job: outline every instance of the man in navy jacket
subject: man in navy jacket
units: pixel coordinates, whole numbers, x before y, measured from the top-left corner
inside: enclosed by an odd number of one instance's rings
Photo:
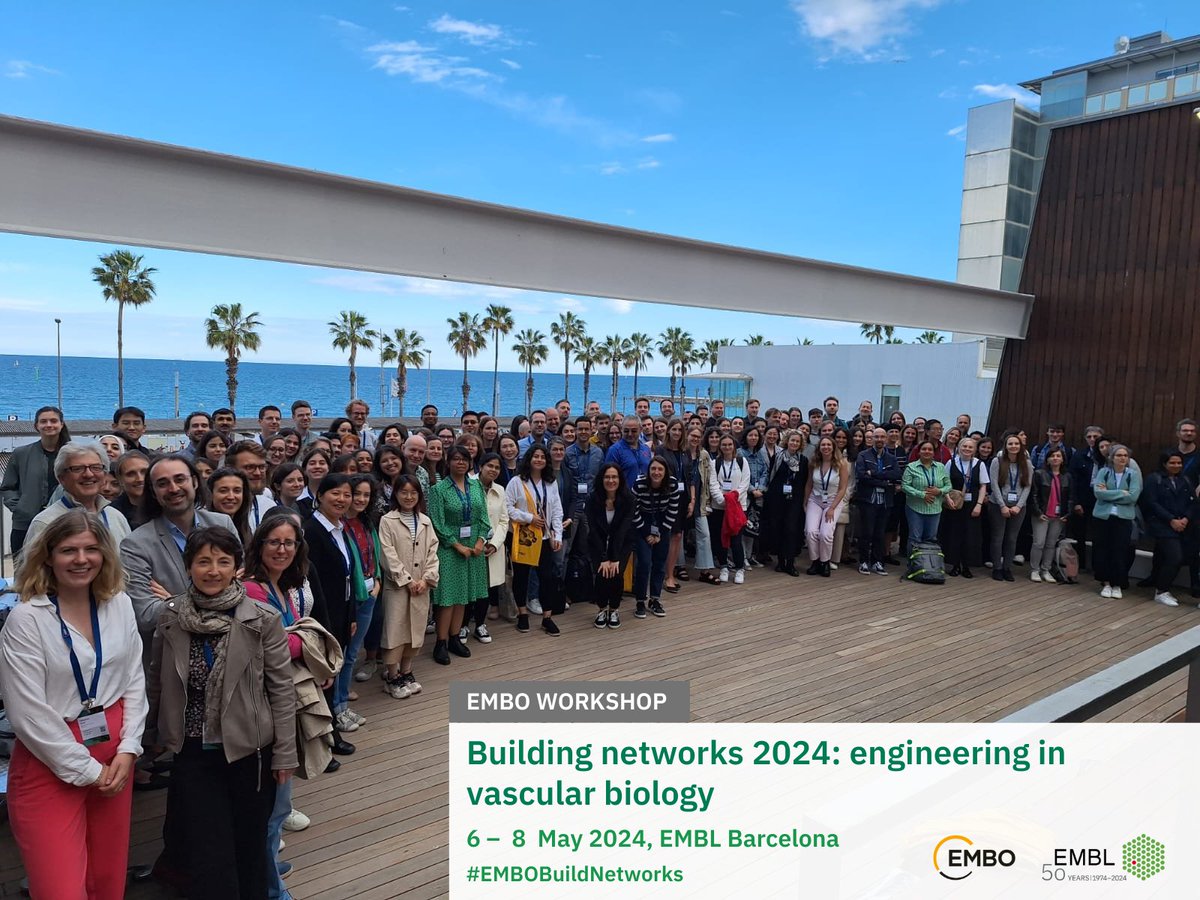
[[[856,485],[855,502],[859,504],[861,525],[859,537],[860,553],[859,572],[863,574],[873,573],[881,575],[887,574],[883,562],[885,555],[884,532],[895,494],[894,487],[902,478],[901,466],[895,456],[886,448],[887,434],[886,429],[876,426],[870,434],[870,445],[860,452],[855,462]]]

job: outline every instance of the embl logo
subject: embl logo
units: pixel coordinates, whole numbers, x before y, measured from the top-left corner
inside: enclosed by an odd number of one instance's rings
[[[949,880],[962,880],[973,874],[977,869],[1014,866],[1016,860],[1015,853],[1010,849],[995,850],[988,848],[976,848],[973,841],[964,835],[948,835],[939,841],[933,850],[933,865],[938,874]]]

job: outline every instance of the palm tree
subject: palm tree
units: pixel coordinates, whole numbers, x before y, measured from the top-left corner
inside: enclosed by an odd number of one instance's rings
[[[924,344],[938,344],[943,343],[945,339],[943,335],[936,331],[930,330],[919,334],[914,342]]]
[[[586,323],[572,312],[560,313],[558,321],[551,324],[551,335],[556,346],[564,352],[564,392],[563,396],[569,398],[569,365],[570,357],[577,347],[579,340],[586,335]]]
[[[385,331],[372,329],[367,332],[368,336],[378,343],[380,358],[380,413],[385,415],[389,404],[389,398],[386,387],[385,363],[396,360],[396,348],[393,340]]]
[[[209,348],[225,350],[226,355],[227,393],[230,409],[236,410],[237,372],[242,349],[257,353],[261,344],[261,338],[256,330],[262,324],[256,311],[243,315],[241,303],[215,305],[211,312],[213,316],[205,320],[206,343]]]
[[[492,415],[498,416],[499,412],[498,365],[498,356],[502,337],[509,334],[515,326],[511,308],[502,305],[490,304],[487,308],[482,325],[484,329],[491,332],[494,350],[494,366]]]
[[[575,361],[583,365],[583,404],[586,408],[590,395],[590,381],[591,373],[595,367],[606,362],[601,345],[597,344],[593,338],[585,336],[580,341],[575,353]]]
[[[904,343],[903,339],[898,337],[888,337],[884,342],[885,344],[892,345],[896,345]]]
[[[673,397],[675,392],[677,373],[677,361],[680,344],[684,335],[683,329],[678,327],[668,327],[661,334],[656,346],[658,351],[666,360],[670,367],[670,383],[669,394]]]
[[[633,394],[635,398],[639,395],[638,380],[640,369],[647,366],[653,358],[653,339],[647,334],[640,332],[635,332],[629,337],[628,342],[630,347],[626,366],[633,368],[634,372]]]
[[[105,300],[115,300],[118,305],[117,337],[118,343],[118,406],[124,407],[123,386],[124,382],[123,363],[123,312],[126,304],[137,307],[152,301],[155,296],[156,288],[150,276],[158,270],[152,267],[142,267],[143,257],[134,255],[128,250],[116,250],[99,258],[101,264],[91,270],[92,279],[102,287],[102,293]]]
[[[797,338],[797,344],[803,346],[811,346],[815,343],[809,338],[806,337],[802,339]]]
[[[710,373],[715,371],[716,366],[718,363],[719,351],[722,347],[731,346],[733,343],[732,339],[726,338],[706,340],[701,348],[703,359],[700,365],[707,364],[709,367]]]
[[[519,362],[526,369],[526,416],[530,413],[534,391],[533,368],[542,364],[548,359],[549,350],[545,342],[546,335],[534,329],[527,328],[515,334],[514,348]]]
[[[630,352],[630,344],[628,340],[617,335],[609,335],[599,347],[601,362],[612,364],[611,403],[611,411],[615,413],[617,406],[619,368],[625,364]]]
[[[398,417],[404,417],[404,406],[407,389],[407,367],[421,368],[425,362],[424,343],[423,338],[416,330],[395,329],[390,340],[394,346],[395,354],[394,359],[397,365],[397,375]]]
[[[486,333],[478,315],[460,312],[457,318],[448,318],[447,321],[450,326],[448,341],[457,355],[463,357],[464,367],[464,380],[462,384],[463,411],[467,410],[469,403],[470,387],[468,373],[468,361],[486,347]]]
[[[339,320],[328,322],[330,333],[333,337],[332,346],[337,349],[349,351],[349,394],[351,401],[357,397],[357,384],[356,361],[358,347],[373,349],[374,345],[366,318],[360,313],[353,311],[340,311]]]
[[[863,338],[878,345],[890,339],[894,336],[894,326],[869,323],[862,323],[860,329]]]
[[[679,369],[681,390],[679,406],[681,413],[685,404],[686,390],[686,375],[689,367],[698,361],[698,352],[693,339],[691,335],[685,332],[681,337],[675,362]]]
[[[751,346],[773,346],[773,341],[765,339],[763,335],[759,334],[751,334],[746,340],[746,345]]]

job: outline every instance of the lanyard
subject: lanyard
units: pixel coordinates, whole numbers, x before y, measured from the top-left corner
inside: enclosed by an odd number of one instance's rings
[[[1018,484],[1019,474],[1015,465],[1010,464],[1008,473],[1008,477],[1011,491],[1017,492]]]
[[[89,596],[90,612],[94,646],[95,662],[90,688],[85,687],[81,666],[75,651],[68,627],[62,617],[57,596],[52,594],[49,599],[53,606],[60,623],[61,635],[67,647],[74,677],[84,709],[89,710],[93,707],[97,694],[103,659],[100,627],[98,619],[98,606],[93,594]]]
[[[419,522],[418,514],[414,508],[413,513],[413,521],[412,536],[414,555],[418,543],[418,539],[417,537]]]
[[[1114,489],[1121,489],[1122,478],[1125,473],[1118,473],[1113,469],[1115,481]]]
[[[76,508],[76,504],[70,500],[65,494],[61,499],[61,503],[68,509]],[[109,525],[107,517],[106,508],[103,507],[99,509],[99,513],[105,526]]]
[[[884,467],[883,455],[885,451],[874,451],[876,454],[876,465],[878,474],[882,474]]]
[[[734,463],[731,459],[730,461],[722,461],[719,480],[732,482],[733,478],[733,471]]]
[[[922,464],[921,468],[922,474],[926,480],[929,487],[933,487],[935,484],[936,469],[933,463],[927,469]]]
[[[295,614],[291,606],[290,599],[286,604],[278,597],[272,585],[268,582],[267,587],[269,601],[274,608],[279,611],[283,619],[285,627],[291,627],[295,622]],[[301,590],[300,595],[301,606],[303,606],[303,593]]]
[[[469,481],[465,483],[466,490],[461,492],[453,479],[449,479],[452,486],[460,501],[461,507],[462,525],[470,525],[472,520],[470,490],[470,486]]]
[[[252,500],[252,506],[255,528],[256,530],[260,522],[260,517],[258,501],[258,497],[254,496]]]
[[[827,496],[830,481],[833,473],[833,465],[826,471],[823,466],[819,466],[818,473],[818,479],[821,485],[822,494]]]

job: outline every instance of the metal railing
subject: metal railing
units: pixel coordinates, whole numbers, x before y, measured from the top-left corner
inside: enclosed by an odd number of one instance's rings
[[[1185,722],[1200,722],[1200,625],[1177,635],[1066,688],[1035,702],[1000,720],[1004,723],[1071,723],[1084,722],[1185,667],[1189,668],[1186,702]]]

